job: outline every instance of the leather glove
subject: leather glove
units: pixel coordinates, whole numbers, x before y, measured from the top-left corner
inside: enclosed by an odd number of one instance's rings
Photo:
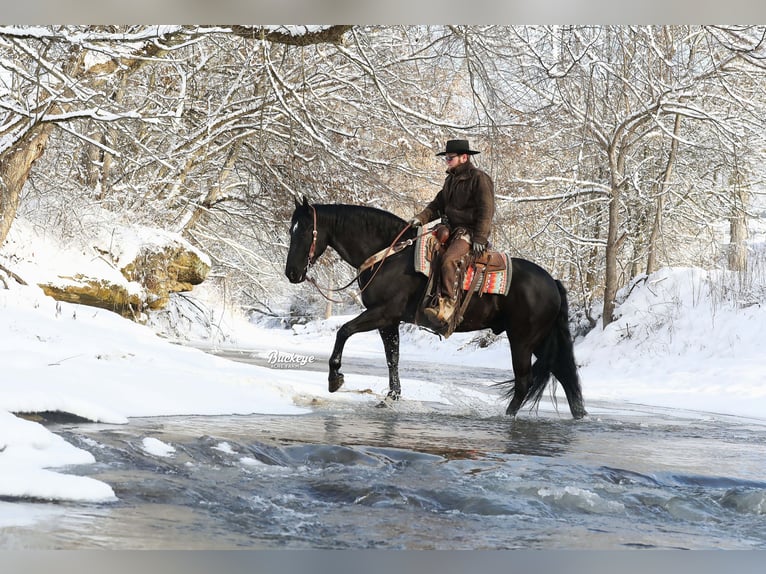
[[[480,242],[476,241],[474,241],[472,245],[472,250],[474,255],[478,257],[479,256],[484,253],[486,249],[486,245]]]
[[[423,224],[416,216],[409,221],[410,226],[414,228],[421,227]]]

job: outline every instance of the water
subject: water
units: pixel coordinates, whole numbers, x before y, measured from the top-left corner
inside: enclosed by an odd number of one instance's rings
[[[636,406],[587,403],[594,414],[578,422],[552,412],[526,413],[519,418],[460,416],[448,412],[378,409],[372,396],[369,404],[342,409],[329,405],[307,415],[134,418],[127,426],[61,422],[50,427],[68,441],[93,453],[98,463],[70,469],[74,473],[91,476],[111,485],[119,500],[110,504],[41,503],[30,501],[0,502],[28,516],[28,522],[0,528],[0,547],[7,549],[526,549],[766,549],[766,421]],[[156,438],[176,448],[171,457],[148,453],[143,446],[144,438]]]

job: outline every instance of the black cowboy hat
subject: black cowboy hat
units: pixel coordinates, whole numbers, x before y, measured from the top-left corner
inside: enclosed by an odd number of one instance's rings
[[[468,140],[447,140],[446,147],[445,151],[435,154],[438,156],[442,156],[450,153],[474,155],[481,153],[478,151],[471,150],[469,144]]]

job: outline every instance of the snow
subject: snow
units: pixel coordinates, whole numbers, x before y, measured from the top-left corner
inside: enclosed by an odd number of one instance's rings
[[[142,449],[148,454],[159,457],[172,457],[177,450],[171,445],[152,437],[145,437],[142,442]]]
[[[144,289],[139,283],[128,281],[120,272],[116,264],[108,258],[110,248],[115,242],[110,236],[121,231],[120,227],[106,229],[100,226],[94,228],[98,229],[99,237],[95,238],[90,245],[82,245],[83,242],[62,245],[60,241],[51,233],[38,229],[23,219],[17,219],[12,227],[0,252],[0,262],[20,276],[29,284],[47,283],[62,286],[76,282],[75,277],[83,277],[95,279],[102,278],[116,285],[123,286],[128,293],[140,295]],[[138,253],[142,236],[138,235],[127,242],[132,253]],[[126,254],[120,252],[113,255],[118,261],[125,258]]]
[[[33,227],[19,220],[0,252],[0,264],[31,281],[25,287],[0,273],[0,303],[0,494],[5,520],[26,520],[24,513],[6,512],[10,500],[83,501],[106,504],[118,500],[110,485],[78,474],[76,466],[96,463],[93,455],[70,444],[40,424],[20,417],[24,413],[61,411],[102,423],[123,424],[138,416],[245,414],[257,413],[296,415],[317,408],[347,409],[376,403],[388,389],[384,376],[348,374],[342,391],[328,394],[326,369],[308,369],[314,362],[326,363],[337,327],[350,317],[336,317],[286,329],[257,325],[228,315],[224,325],[230,345],[262,356],[263,366],[232,361],[163,339],[151,329],[104,310],[62,303],[49,299],[35,284],[69,268],[94,277],[114,271],[100,257],[41,236]],[[659,409],[676,409],[698,417],[737,416],[766,426],[766,385],[762,384],[766,362],[761,346],[766,334],[766,309],[752,297],[726,295],[737,282],[722,272],[674,267],[640,279],[621,292],[616,321],[603,330],[598,327],[576,343],[575,352],[581,371],[585,401],[591,416],[637,404]],[[402,408],[425,412],[442,407],[456,413],[482,417],[502,416],[506,405],[489,381],[469,386],[407,376],[406,366],[431,361],[461,365],[492,366],[510,372],[510,354],[504,337],[485,347],[478,346],[474,334],[456,334],[445,340],[408,325],[402,329]],[[384,362],[381,341],[375,332],[351,337],[344,355]],[[152,457],[173,457],[175,447],[147,436],[140,447]],[[558,390],[558,417],[570,418],[562,391]],[[120,248],[130,251],[130,237],[123,235]],[[557,413],[549,400],[540,409]],[[145,241],[145,228],[136,238]],[[525,410],[520,416],[536,416]],[[221,442],[221,451],[231,447]]]
[[[656,406],[766,419],[766,387],[763,383],[765,360],[761,346],[766,336],[766,310],[759,304],[740,305],[722,302],[717,292],[727,280],[722,273],[694,268],[678,269],[663,269],[628,288],[630,295],[618,308],[619,317],[605,330],[594,330],[576,346],[576,358],[584,365],[583,376],[587,395],[610,401],[625,401]]]

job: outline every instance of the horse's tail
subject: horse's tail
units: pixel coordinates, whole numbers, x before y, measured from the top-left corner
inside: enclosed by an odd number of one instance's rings
[[[573,343],[569,323],[569,309],[567,293],[565,288],[559,280],[555,280],[561,299],[561,303],[558,315],[553,327],[542,343],[535,351],[536,361],[532,366],[531,379],[526,401],[538,405],[552,374],[563,387],[573,418],[578,419],[584,417],[587,413],[584,407],[579,375],[575,361]]]

